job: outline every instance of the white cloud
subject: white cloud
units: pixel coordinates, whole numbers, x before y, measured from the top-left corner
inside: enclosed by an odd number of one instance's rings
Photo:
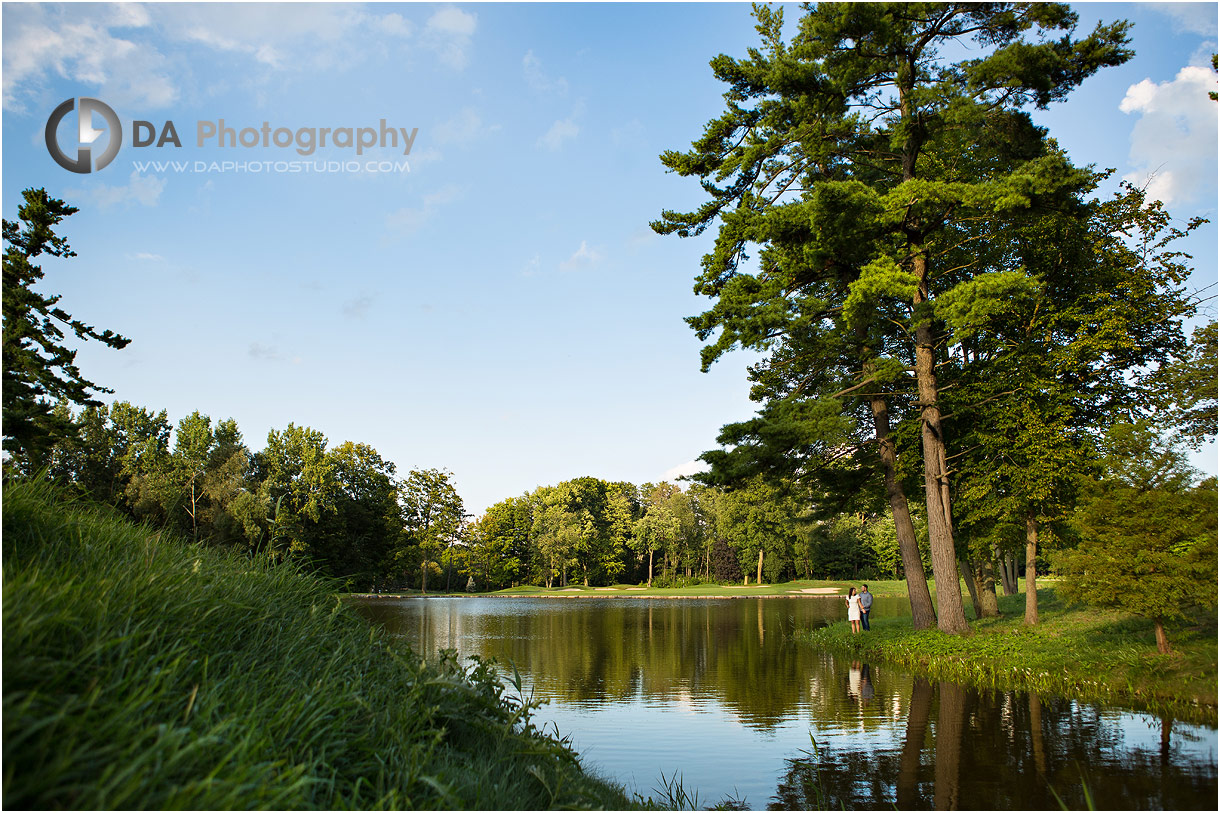
[[[148,25],[148,18],[142,7],[75,5],[69,8],[26,4],[5,7],[3,38],[3,107],[11,112],[25,112],[27,101],[38,98],[47,85],[57,77],[97,88],[97,93],[114,106],[164,107],[177,99],[177,90],[169,74],[169,62],[157,50],[139,45],[131,35],[138,29]]]
[[[1133,170],[1123,177],[1139,186],[1147,185],[1150,196],[1169,204],[1215,200],[1217,141],[1217,108],[1206,94],[1216,89],[1215,74],[1206,67],[1190,66],[1181,69],[1173,81],[1158,84],[1146,79],[1130,87],[1120,105],[1120,111],[1141,116],[1132,129],[1130,159]]]
[[[710,468],[707,463],[701,460],[692,460],[673,467],[667,470],[662,474],[660,480],[673,482],[684,476],[689,476],[710,470]]]
[[[96,184],[84,189],[69,190],[73,196],[90,200],[101,209],[108,209],[121,204],[138,203],[145,206],[156,206],[167,182],[166,178],[153,175],[144,176],[133,170],[126,185],[113,186],[102,184]]]
[[[155,262],[163,261],[164,257],[158,254],[146,252],[138,252],[131,256],[132,259],[144,261]]]
[[[307,3],[290,6],[271,3],[239,3],[75,4],[6,4],[3,31],[3,103],[6,110],[24,113],[27,101],[40,98],[49,83],[58,78],[86,85],[115,108],[165,108],[179,98],[181,85],[197,84],[179,50],[184,43],[247,58],[253,80],[275,71],[346,69],[366,59],[370,53],[385,54],[413,36],[415,25],[398,13],[379,13],[358,5]],[[473,30],[473,16],[456,9],[441,9],[429,22],[425,47],[445,49],[447,61],[462,60]]]
[[[546,147],[552,151],[558,151],[566,141],[576,137],[581,131],[572,118],[556,121],[546,133],[538,139],[537,145]]]
[[[477,16],[452,6],[447,6],[440,9],[431,16],[426,23],[422,39],[425,45],[435,52],[441,62],[454,69],[461,70],[468,64],[468,53],[473,35],[477,26]]]
[[[566,79],[562,77],[552,78],[543,71],[541,60],[534,55],[533,51],[529,49],[523,59],[523,71],[528,86],[536,92],[551,95],[565,95],[568,90],[568,84]]]
[[[604,259],[604,256],[596,250],[589,248],[586,241],[582,240],[578,249],[565,261],[560,264],[561,270],[576,270],[582,268],[588,267]]]

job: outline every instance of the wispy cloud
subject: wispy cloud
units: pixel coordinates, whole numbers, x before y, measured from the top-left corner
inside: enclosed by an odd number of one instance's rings
[[[26,101],[37,97],[50,81],[60,77],[97,89],[112,105],[160,108],[172,103],[178,94],[167,59],[155,49],[138,44],[137,32],[150,26],[150,18],[144,6],[122,4],[102,5],[45,6],[40,4],[16,4],[4,8],[3,51],[3,108],[13,112],[25,112]]]
[[[433,137],[437,144],[447,144],[452,143],[462,145],[471,143],[477,140],[484,132],[482,120],[477,111],[470,107],[465,107],[455,116],[443,122],[435,127]]]
[[[462,187],[450,184],[424,196],[420,206],[401,208],[386,215],[386,227],[391,236],[402,237],[416,232],[430,220],[439,208],[443,207],[460,199],[464,193]]]
[[[396,11],[383,13],[376,5],[313,3],[294,4],[288,14],[283,5],[274,3],[30,4],[5,5],[3,35],[3,107],[10,112],[25,112],[30,100],[46,103],[40,97],[50,83],[62,77],[92,90],[117,109],[159,109],[178,101],[184,89],[200,84],[188,61],[179,58],[178,49],[197,46],[229,55],[252,82],[263,81],[278,73],[312,70],[348,70],[376,54],[402,53],[404,43],[437,56],[442,64],[460,69],[466,65],[477,23],[477,16],[448,5],[434,12],[422,27]]]
[[[578,249],[565,261],[560,264],[560,268],[566,271],[575,270],[588,267],[604,259],[604,255],[594,249],[589,247],[586,241],[582,240]]]
[[[532,50],[528,50],[523,59],[523,72],[527,85],[535,92],[546,95],[563,96],[568,92],[568,83],[565,77],[552,77],[543,70],[542,62]]]
[[[281,355],[276,348],[256,342],[252,342],[248,348],[248,356],[253,359],[260,361],[277,361],[281,359]]]
[[[68,190],[73,196],[89,200],[102,209],[108,209],[121,205],[136,203],[146,206],[156,206],[167,183],[167,178],[153,175],[143,175],[133,170],[126,185],[117,185],[95,184],[84,189]]]
[[[423,43],[436,53],[441,62],[454,69],[461,70],[468,64],[473,35],[477,27],[477,15],[463,11],[453,6],[446,6],[435,12],[427,21],[423,35]]]
[[[375,301],[375,296],[366,294],[352,299],[348,300],[343,303],[341,308],[344,316],[356,320],[364,320]]]
[[[1195,2],[1158,2],[1141,4],[1146,7],[1170,17],[1174,20],[1174,28],[1181,32],[1186,32],[1215,37],[1217,33],[1217,17],[1215,4]]]
[[[580,127],[570,118],[556,121],[546,133],[538,139],[537,144],[545,147],[551,151],[558,151],[565,142],[575,138],[580,133]]]

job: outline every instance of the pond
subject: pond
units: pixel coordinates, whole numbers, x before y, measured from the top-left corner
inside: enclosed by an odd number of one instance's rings
[[[535,723],[569,738],[587,767],[646,797],[676,777],[702,808],[731,798],[749,809],[1082,809],[1217,809],[1217,729],[1061,697],[978,689],[924,679],[885,664],[857,662],[794,642],[793,631],[843,619],[842,601],[834,597],[747,599],[481,598],[355,599],[360,611],[425,653],[447,648],[517,665],[525,691],[547,702],[535,713]],[[906,614],[906,599],[877,599],[872,617]]]

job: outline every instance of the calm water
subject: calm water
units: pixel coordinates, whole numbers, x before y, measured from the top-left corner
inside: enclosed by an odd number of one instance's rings
[[[535,718],[570,739],[587,766],[646,796],[676,773],[704,808],[731,796],[752,809],[848,808],[953,809],[1061,809],[1056,793],[1069,808],[1086,808],[1082,779],[1097,809],[1217,809],[1217,729],[1056,697],[1014,692],[979,691],[949,683],[930,682],[884,664],[856,662],[792,642],[791,632],[845,617],[842,601],[831,596],[785,599],[702,600],[465,598],[359,600],[361,611],[426,653],[448,648],[516,664],[525,686],[547,701]],[[878,599],[873,618],[904,613],[905,599]]]

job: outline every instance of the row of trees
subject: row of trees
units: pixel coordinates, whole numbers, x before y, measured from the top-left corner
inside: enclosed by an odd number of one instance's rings
[[[322,432],[293,424],[268,433],[264,449],[251,450],[234,419],[216,420],[197,411],[172,424],[167,414],[121,401],[106,405],[93,395],[110,391],[85,379],[75,365],[75,353],[64,346],[65,329],[121,350],[128,340],[77,321],[59,307],[59,297],[39,295],[32,289],[43,276],[39,256],[75,256],[56,228],[77,209],[30,188],[14,222],[4,221],[4,462],[6,475],[45,472],[63,486],[145,523],[209,544],[236,546],[299,559],[354,586],[434,586],[443,575],[445,589],[463,586],[473,577],[481,589],[528,583],[559,585],[685,579],[774,581],[795,577],[858,577],[900,573],[888,519],[879,505],[860,505],[849,511],[814,512],[816,496],[796,483],[773,484],[758,479],[731,493],[714,487],[613,483],[586,476],[494,504],[477,522],[470,522],[450,473],[433,469],[410,471],[405,478],[369,444],[346,442],[331,446]]]
[[[757,476],[804,483],[830,504],[867,489],[889,502],[906,571],[922,570],[909,492],[922,489],[938,607],[920,582],[909,585],[914,626],[968,633],[959,576],[983,615],[996,613],[995,584],[1016,574],[1001,554],[1023,541],[1027,592],[1026,621],[1037,622],[1035,566],[1041,546],[1066,543],[1082,484],[1094,477],[1109,430],[1157,413],[1162,431],[1183,430],[1195,441],[1215,432],[1215,324],[1186,339],[1182,324],[1195,313],[1200,298],[1186,288],[1189,259],[1172,245],[1202,221],[1177,225],[1161,205],[1128,184],[1109,201],[1093,197],[1108,173],[1076,166],[1027,112],[1060,100],[1095,71],[1128,60],[1127,22],[1116,22],[1074,39],[1077,17],[1065,4],[837,3],[806,7],[791,41],[784,37],[782,9],[755,6],[760,45],[742,60],[718,55],[711,68],[726,85],[726,107],[689,149],[660,156],[670,171],[698,179],[708,198],[693,212],[664,211],[654,230],[686,237],[718,228],[694,288],[712,304],[688,321],[704,341],[703,368],[738,346],[765,354],[750,371],[758,417],[724,427],[705,482],[732,486]],[[952,63],[945,53],[973,54]],[[1192,392],[1184,381],[1208,382]]]
[[[880,512],[847,514],[824,520],[810,509],[810,495],[795,488],[758,479],[732,491],[695,484],[684,490],[671,482],[635,484],[582,477],[496,503],[473,525],[461,553],[478,583],[500,588],[528,582],[549,587],[578,583],[588,586],[624,582],[666,586],[698,580],[725,583],[774,582],[801,578],[876,578],[901,574],[889,517]]]
[[[454,541],[466,516],[450,472],[415,469],[400,481],[394,465],[369,445],[347,441],[331,447],[322,432],[290,423],[286,429],[269,431],[264,449],[252,453],[233,419],[215,421],[197,411],[172,425],[164,411],[154,412],[122,401],[109,405],[89,405],[74,415],[65,402],[51,412],[69,430],[52,444],[41,462],[55,481],[141,521],[208,544],[241,546],[279,556],[303,559],[322,572],[362,586],[408,581],[424,585],[443,548]],[[9,463],[28,470],[33,462],[20,455]]]
[[[879,512],[858,512],[823,518],[809,508],[811,496],[758,479],[732,492],[696,484],[685,490],[671,483],[637,485],[583,476],[497,503],[472,522],[449,471],[413,470],[400,480],[393,465],[368,444],[345,442],[332,446],[320,431],[294,425],[269,432],[263,449],[250,451],[234,419],[216,421],[196,411],[172,425],[167,414],[117,401],[73,411],[63,402],[50,412],[69,431],[49,446],[44,462],[49,475],[62,485],[150,525],[208,544],[244,547],[305,561],[317,570],[361,588],[403,586],[451,590],[472,583],[482,590],[529,584],[564,587],[571,583],[607,585],[625,581],[670,584],[685,580],[730,582],[895,576],[901,574],[890,518]],[[25,457],[10,464],[30,469]]]

